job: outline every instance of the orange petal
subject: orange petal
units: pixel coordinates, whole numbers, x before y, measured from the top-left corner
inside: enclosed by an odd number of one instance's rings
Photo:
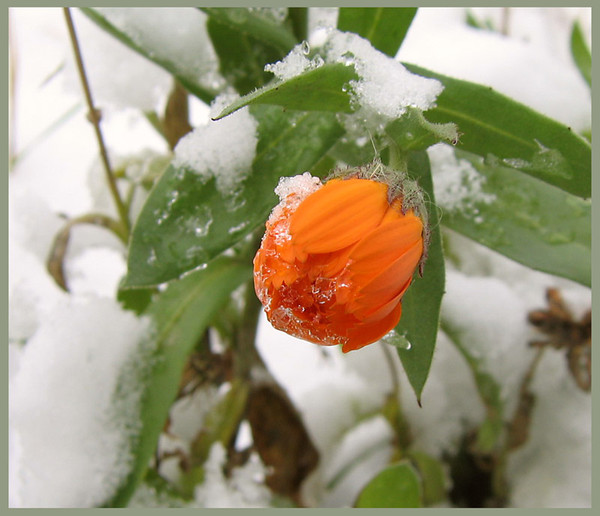
[[[344,353],[361,348],[380,339],[396,326],[401,318],[402,308],[401,302],[384,318],[374,323],[366,324],[358,324],[349,330],[347,342],[343,344],[342,349]]]
[[[383,218],[389,206],[387,199],[387,185],[374,181],[354,178],[345,180],[331,180],[318,190],[306,198],[291,217],[290,228],[294,247],[308,253],[323,253],[335,251],[348,246],[359,240],[362,236],[376,228]]]
[[[422,238],[422,231],[423,227],[421,219],[414,215],[409,215],[382,223],[381,225],[356,244],[349,256],[352,263],[350,267],[353,274],[353,280],[364,284],[369,279],[386,268]]]
[[[378,295],[382,295],[386,297],[386,293],[390,292],[394,296],[399,290],[413,274],[420,259],[422,254],[423,246],[421,241],[417,241],[409,249],[387,268],[361,289],[362,293],[369,296]]]

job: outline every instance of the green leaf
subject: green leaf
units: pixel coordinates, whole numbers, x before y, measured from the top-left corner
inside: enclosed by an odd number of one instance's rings
[[[186,359],[205,330],[213,316],[228,299],[232,291],[251,278],[252,272],[249,264],[236,262],[229,258],[223,257],[215,260],[204,270],[194,272],[179,281],[172,283],[148,309],[146,312],[155,322],[157,348],[152,358],[151,371],[143,388],[141,418],[141,427],[133,439],[133,455],[135,459],[133,469],[108,506],[125,506],[146,472],[149,461],[155,450],[159,436],[178,390],[179,382]]]
[[[477,451],[483,454],[491,454],[498,444],[504,428],[503,416],[504,412],[504,402],[502,398],[500,385],[490,374],[485,371],[485,365],[471,354],[461,338],[460,329],[455,327],[451,321],[443,319],[442,324],[442,329],[450,339],[466,361],[472,373],[477,390],[486,410],[486,417],[480,426],[475,444]]]
[[[438,79],[443,83],[444,89],[437,99],[435,107],[426,112],[428,120],[439,123],[455,122],[462,133],[457,148],[486,157],[491,154],[504,164],[538,178],[573,194],[586,198],[591,197],[591,145],[569,128],[485,86],[444,76],[409,64],[404,64],[409,70],[420,75]]]
[[[581,26],[578,21],[575,21],[572,28],[570,44],[571,53],[576,64],[581,74],[591,89],[592,82],[592,62],[591,53],[586,43]]]
[[[235,32],[246,35],[278,50],[282,56],[288,53],[298,42],[291,30],[286,26],[259,14],[247,8],[199,8],[203,11],[212,19],[228,26]]]
[[[343,133],[333,113],[285,113],[279,108],[271,106],[254,106],[252,112],[258,121],[258,143],[252,169],[235,193],[222,193],[216,187],[214,178],[206,180],[191,170],[170,166],[151,191],[133,229],[129,248],[128,267],[124,287],[147,287],[171,280],[186,272],[206,263],[242,239],[250,232],[263,224],[277,199],[273,191],[280,177],[300,174],[309,169],[321,158]]]
[[[410,383],[420,404],[421,394],[429,372],[436,342],[441,304],[445,283],[444,261],[437,210],[430,210],[429,221],[431,232],[427,259],[422,278],[415,278],[403,297],[402,304],[402,316],[394,331],[409,341],[410,349],[398,349],[398,353]],[[425,151],[409,153],[408,171],[410,176],[416,180],[429,198],[432,207],[435,203],[428,158]]]
[[[284,54],[250,35],[222,22],[219,17],[210,17],[207,23],[207,29],[220,62],[219,71],[226,80],[235,87],[238,92],[243,95],[268,82],[271,78],[271,74],[264,71],[265,64],[276,61],[282,58]]]
[[[469,178],[470,184],[457,185],[459,189],[473,191],[457,209],[445,209],[442,220],[444,225],[522,264],[541,271],[567,278],[591,287],[591,202],[565,192],[533,177],[522,174],[515,174],[514,170],[484,161],[478,156],[455,149],[456,158],[468,161],[481,176]]]
[[[446,478],[444,470],[441,463],[433,457],[419,450],[409,450],[407,455],[410,460],[415,466],[422,480],[423,490],[423,504],[426,506],[431,506],[439,503],[446,499],[447,493]]]
[[[388,55],[394,57],[401,45],[416,13],[418,8],[340,8],[338,17],[337,28],[342,31],[356,33],[362,37],[368,39],[375,48]]]
[[[198,77],[198,70],[191,70],[184,65],[187,61],[184,56],[177,54],[167,56],[161,55],[157,55],[156,49],[148,48],[137,43],[134,35],[119,29],[106,18],[98,9],[90,8],[80,8],[85,15],[103,29],[133,50],[161,67],[174,76],[186,90],[208,104],[220,93],[220,89],[215,88],[210,82],[212,79],[206,76]],[[202,26],[198,30],[205,30]],[[203,77],[207,82],[202,82]],[[203,51],[199,49],[197,51]]]
[[[422,495],[421,482],[417,472],[411,464],[407,461],[401,461],[382,470],[375,478],[370,481],[360,493],[354,507],[361,508],[415,508],[422,507]]]
[[[307,7],[290,8],[288,10],[288,21],[297,40],[302,41],[306,40],[308,36],[309,11]]]
[[[236,377],[231,383],[230,389],[207,416],[204,422],[202,431],[192,444],[192,452],[194,459],[202,463],[208,458],[213,443],[220,442],[226,449],[234,437],[245,413],[250,386],[247,382]]]
[[[435,124],[428,122],[424,116],[422,111],[418,108],[408,107],[405,113],[399,118],[391,122],[386,126],[385,131],[404,152],[419,150],[424,150],[436,143],[444,141],[456,144],[459,138],[459,133],[456,125],[452,123],[440,124]]]
[[[331,64],[325,64],[287,80],[273,82],[264,87],[242,97],[223,110],[214,120],[218,120],[245,106],[252,104],[265,104],[278,105],[288,109],[312,111],[351,112],[350,98],[344,87],[352,80],[359,79],[353,67],[338,63]]]

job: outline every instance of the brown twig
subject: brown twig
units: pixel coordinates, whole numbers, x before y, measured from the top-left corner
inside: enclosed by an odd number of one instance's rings
[[[100,114],[99,110],[95,108],[85,70],[81,53],[69,7],[63,9],[76,61],[77,67],[85,96],[87,105],[89,110],[88,117],[94,128],[106,177],[107,182],[121,221],[128,234],[130,228],[127,209],[120,196],[113,171],[110,165],[107,151],[102,134],[100,126]]]
[[[56,235],[49,253],[46,265],[48,271],[55,281],[63,290],[68,291],[68,288],[64,272],[64,261],[71,233],[72,226],[82,224],[90,224],[106,228],[112,231],[119,239],[125,243],[127,242],[127,236],[119,222],[109,217],[102,214],[88,214],[68,221],[61,231]]]

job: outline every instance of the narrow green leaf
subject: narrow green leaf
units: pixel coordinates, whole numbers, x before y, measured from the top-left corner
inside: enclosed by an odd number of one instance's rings
[[[453,207],[444,210],[442,221],[444,225],[522,264],[541,271],[567,278],[591,287],[591,202],[565,192],[533,177],[522,174],[515,174],[513,170],[483,160],[478,156],[455,149],[458,164],[465,163],[472,165],[469,183],[447,186],[467,193],[466,198]]]
[[[419,450],[409,450],[407,454],[409,459],[416,467],[422,480],[423,490],[423,504],[426,506],[431,506],[439,503],[446,499],[447,494],[446,477],[444,469],[439,461],[433,457]]]
[[[207,23],[207,29],[220,62],[219,71],[226,80],[235,87],[238,92],[243,95],[267,83],[272,77],[270,73],[264,71],[265,64],[273,62],[282,58],[284,54],[250,35],[226,23],[223,23],[219,17],[210,17]]]
[[[212,7],[208,8],[199,8],[213,19],[228,26],[233,30],[239,33],[247,35],[278,50],[282,56],[288,53],[298,42],[295,36],[284,24],[280,24],[247,8],[219,8]]]
[[[109,21],[98,9],[92,8],[80,8],[81,12],[103,29],[133,50],[161,67],[173,75],[184,87],[188,91],[204,102],[208,104],[221,92],[210,83],[211,79],[207,77],[198,77],[197,70],[191,70],[184,65],[187,61],[184,56],[179,55],[163,56],[157,56],[156,49],[146,48],[138,44],[132,34],[122,31]],[[206,83],[202,82],[203,78],[207,79]]]
[[[298,41],[305,41],[308,37],[308,22],[309,12],[308,8],[302,7],[294,8],[290,7],[288,10],[288,21],[292,28],[293,33]]]
[[[251,278],[252,273],[250,265],[245,263],[241,264],[225,257],[213,261],[205,270],[193,272],[179,281],[172,283],[148,309],[145,313],[155,321],[157,348],[152,358],[151,371],[143,388],[141,418],[141,427],[133,438],[133,454],[135,460],[133,469],[108,506],[124,507],[145,474],[170,408],[177,394],[180,379],[186,359],[214,315],[227,300],[234,289]]]
[[[390,56],[395,56],[403,41],[417,11],[417,8],[340,8],[338,17],[337,28],[342,31],[353,32],[369,40],[375,48]]]
[[[385,131],[404,152],[419,150],[424,150],[436,143],[443,141],[456,144],[459,138],[459,133],[456,125],[452,123],[440,124],[434,124],[427,121],[421,110],[417,108],[409,107],[401,117],[391,122],[386,126]]]
[[[252,169],[235,193],[223,193],[216,188],[214,177],[206,180],[191,170],[169,167],[152,190],[134,226],[129,248],[128,265],[125,287],[147,287],[171,280],[207,262],[242,239],[250,232],[263,224],[277,199],[273,191],[280,177],[301,174],[318,162],[341,135],[342,131],[333,113],[287,113],[274,106],[253,106],[252,112],[258,121],[258,144]]]
[[[408,461],[403,461],[396,464],[389,466],[380,472],[375,478],[370,481],[360,493],[354,507],[361,508],[415,508],[422,507],[422,493],[421,482],[418,473]]]
[[[592,62],[591,53],[586,43],[581,26],[577,20],[573,25],[571,34],[570,47],[571,53],[576,64],[581,74],[589,86],[591,87],[592,81]]]
[[[404,64],[411,72],[427,77],[436,78],[443,83],[444,89],[437,99],[435,107],[425,113],[429,121],[440,123],[455,122],[462,133],[457,147],[487,158],[489,154],[499,159],[503,164],[531,175],[578,196],[586,198],[591,197],[591,146],[587,141],[567,127],[485,86],[444,76],[409,64]]]
[[[402,317],[394,331],[407,339],[410,344],[410,349],[398,349],[398,353],[410,383],[415,393],[419,404],[421,396],[430,368],[436,341],[441,303],[445,284],[444,262],[437,210],[431,209],[429,215],[431,234],[427,259],[424,269],[423,277],[414,279],[402,300]],[[411,177],[415,178],[430,200],[431,206],[435,206],[435,202],[428,158],[425,151],[411,153],[409,157],[408,172]]]
[[[502,398],[500,385],[485,369],[485,364],[475,358],[461,338],[460,329],[456,328],[451,321],[443,319],[442,324],[442,329],[450,339],[461,354],[471,370],[478,393],[486,411],[486,417],[480,426],[475,444],[478,451],[484,454],[491,453],[497,446],[504,428],[503,416],[504,412],[504,402]]]
[[[252,104],[265,104],[278,105],[288,109],[312,111],[351,112],[350,99],[349,95],[343,88],[352,80],[358,79],[353,67],[338,63],[323,65],[292,78],[284,81],[273,82],[235,101],[221,112],[214,120],[218,120],[245,106]]]
[[[226,449],[234,437],[245,412],[250,388],[248,383],[236,377],[231,383],[230,389],[213,409],[206,417],[204,422],[202,431],[192,444],[192,454],[195,460],[200,463],[204,463],[208,457],[213,443],[220,442]]]

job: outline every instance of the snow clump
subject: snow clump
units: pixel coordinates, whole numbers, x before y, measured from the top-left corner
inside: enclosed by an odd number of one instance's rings
[[[245,177],[250,170],[255,156],[257,141],[257,131],[258,123],[245,107],[218,121],[210,121],[207,125],[198,127],[181,139],[175,148],[175,155],[172,166],[190,169],[205,180],[215,177],[217,189],[224,194],[231,194],[235,192],[237,186]],[[215,99],[211,111],[211,117],[215,115],[236,98],[230,94],[223,94]]]

